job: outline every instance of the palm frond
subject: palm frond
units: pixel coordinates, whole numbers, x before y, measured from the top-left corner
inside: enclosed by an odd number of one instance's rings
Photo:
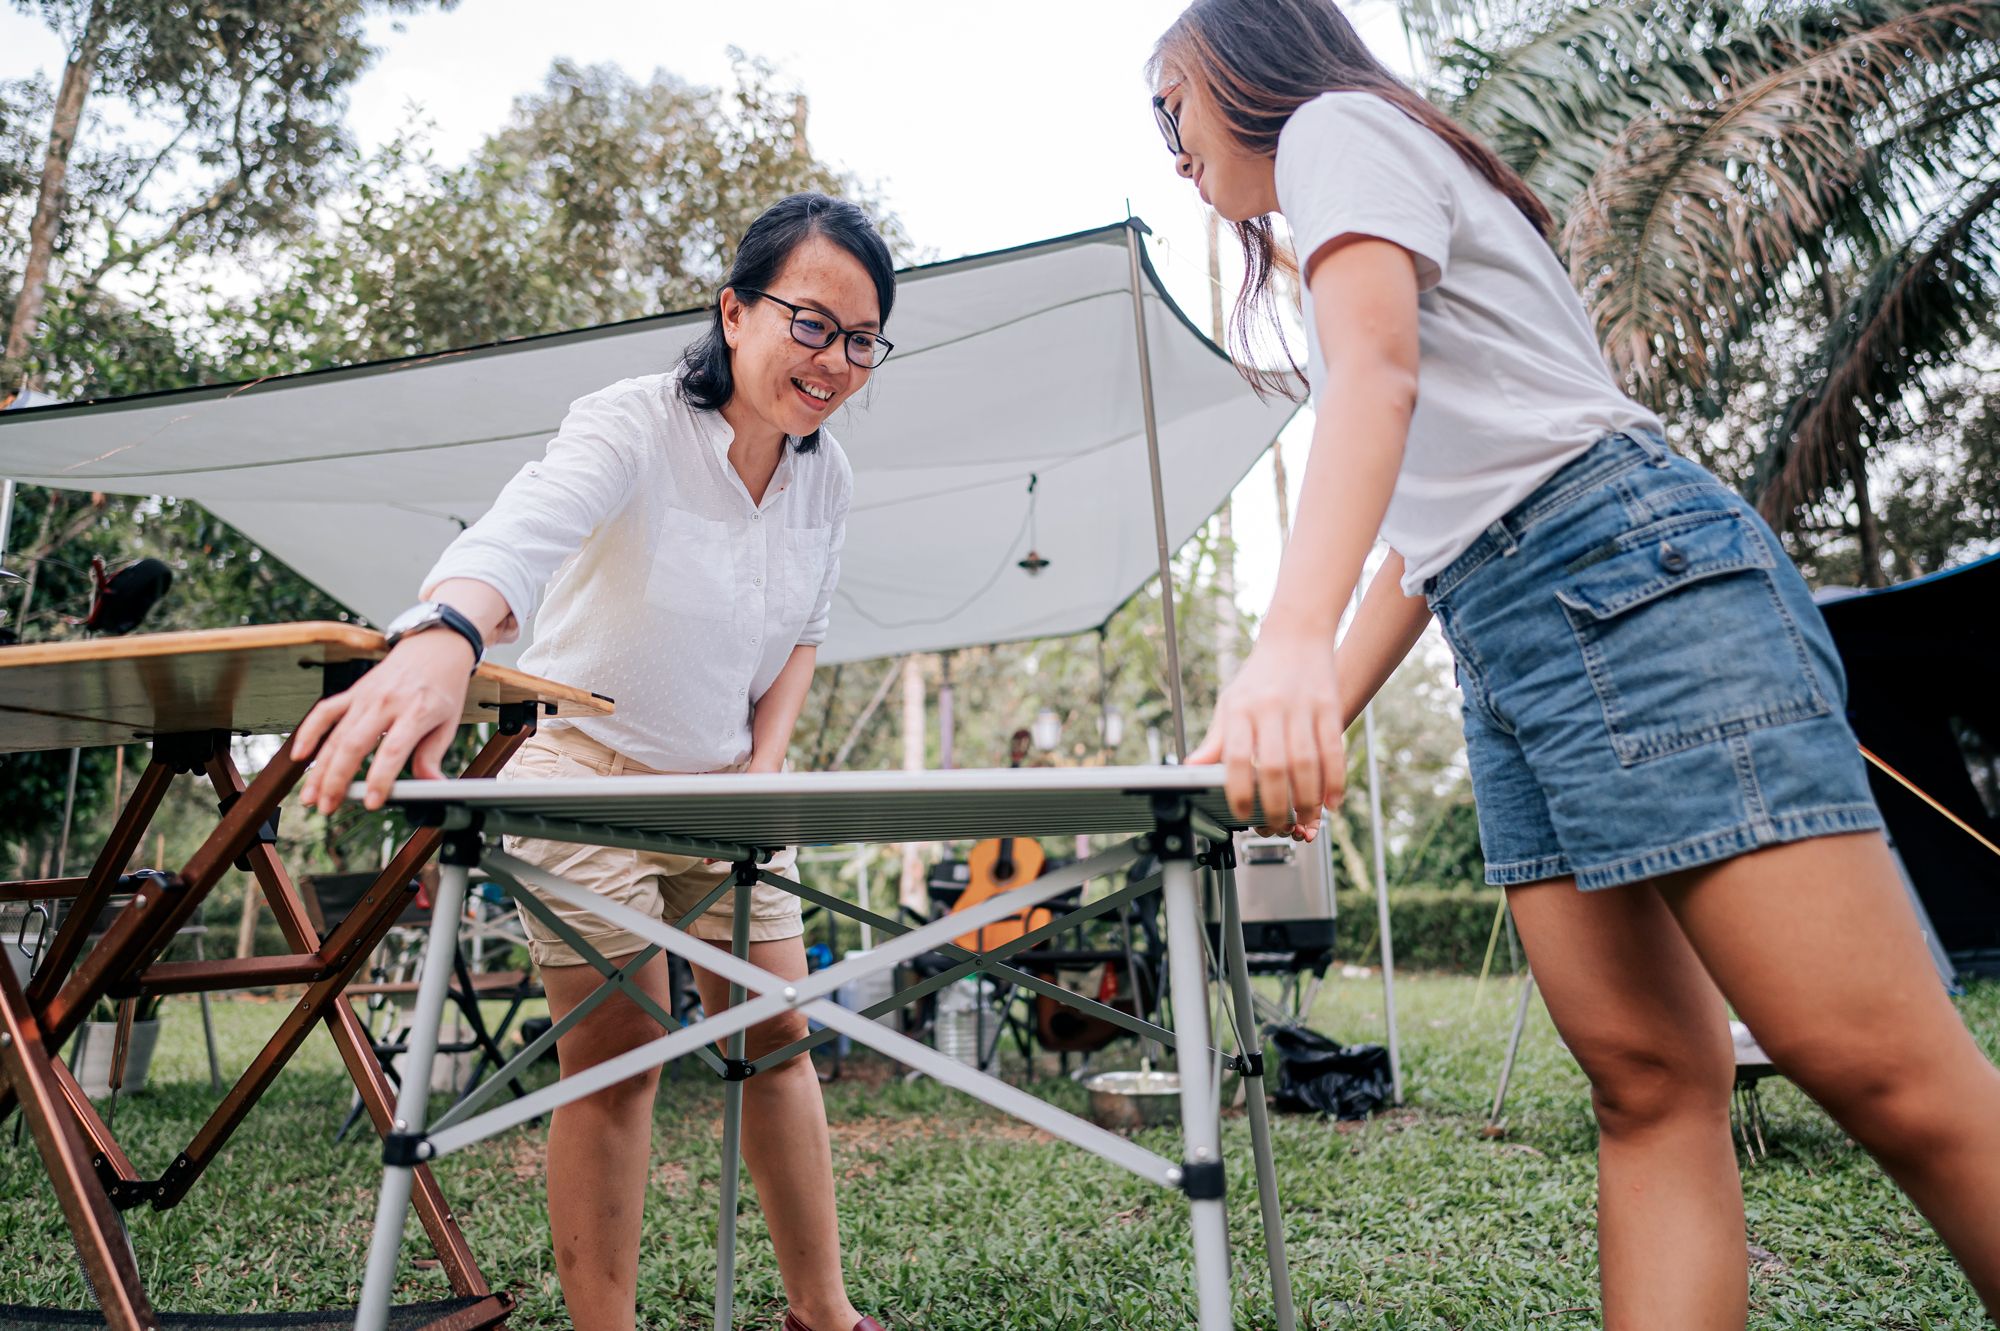
[[[1437,61],[1444,82],[1440,89],[1448,111],[1480,135],[1561,215],[1594,174],[1622,129],[1662,105],[1707,100],[1729,72],[1710,58],[1717,52],[1709,7],[1686,0],[1594,0],[1569,5],[1540,24],[1458,37],[1440,49]]]
[[[1569,213],[1563,241],[1610,358],[1640,395],[1658,403],[1671,382],[1700,391],[1711,378],[1713,352],[1753,306],[1784,282],[1801,256],[1822,245],[1834,221],[1865,222],[1870,212],[1855,205],[1868,191],[1920,180],[1925,172],[1899,177],[1895,155],[1882,153],[1900,110],[1934,92],[1941,72],[1966,62],[1985,69],[2000,38],[2000,6],[1975,0],[1867,0],[1832,11],[1818,7],[1779,17],[1728,45],[1719,95],[1700,103],[1672,105],[1636,120],[1624,130]]]
[[[1990,180],[1968,190],[1960,205],[1877,265],[1851,301],[1838,313],[1808,368],[1805,387],[1781,411],[1760,464],[1757,485],[1759,507],[1774,525],[1787,525],[1841,481],[1864,438],[1892,431],[1896,406],[1925,395],[1925,378],[1982,336],[1992,336],[2000,319],[2000,180]]]

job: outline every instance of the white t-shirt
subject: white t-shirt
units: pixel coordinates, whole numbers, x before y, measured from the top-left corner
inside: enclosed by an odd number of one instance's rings
[[[852,471],[839,445],[822,429],[816,452],[800,454],[790,439],[760,502],[754,502],[726,455],[734,432],[719,412],[697,410],[679,398],[677,373],[626,379],[575,401],[542,459],[524,465],[481,519],[457,538],[424,580],[424,596],[447,578],[474,578],[497,588],[522,625],[534,614],[533,643],[520,660],[525,671],[604,694],[616,701],[615,715],[574,722],[585,733],[645,766],[668,772],[707,772],[733,767],[751,756],[753,710],[797,646],[824,642],[852,491]]]
[[[1558,469],[1609,433],[1662,430],[1657,417],[1622,393],[1610,375],[1591,325],[1562,265],[1529,221],[1443,140],[1379,96],[1360,92],[1326,93],[1298,108],[1281,131],[1275,165],[1277,195],[1301,261],[1342,235],[1365,235],[1393,242],[1413,254],[1419,276],[1419,394],[1402,464],[1380,534],[1406,561],[1403,590],[1412,595]],[[1309,382],[1316,395],[1326,376],[1310,290],[1305,295]]]

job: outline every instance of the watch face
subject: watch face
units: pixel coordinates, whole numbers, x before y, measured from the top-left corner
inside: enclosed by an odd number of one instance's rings
[[[423,603],[412,607],[399,615],[388,625],[385,632],[388,637],[406,633],[421,625],[434,622],[441,618],[435,605],[430,603]]]

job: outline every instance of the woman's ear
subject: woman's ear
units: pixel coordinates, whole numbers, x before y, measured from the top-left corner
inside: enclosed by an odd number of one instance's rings
[[[726,288],[720,293],[719,302],[722,329],[726,345],[735,348],[744,312],[747,307],[737,296],[733,288]]]

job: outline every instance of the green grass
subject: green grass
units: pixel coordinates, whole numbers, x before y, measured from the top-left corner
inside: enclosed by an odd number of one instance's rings
[[[1409,1106],[1351,1130],[1289,1115],[1275,1120],[1278,1165],[1302,1324],[1312,1328],[1581,1328],[1597,1325],[1593,1227],[1594,1139],[1584,1082],[1537,1008],[1509,1102],[1510,1132],[1497,1142],[1480,1136],[1516,991],[1492,983],[1475,1009],[1470,979],[1412,976],[1398,986]],[[1191,1323],[1191,1283],[1180,1199],[925,1082],[907,1086],[881,1064],[856,1061],[827,1089],[852,1296],[894,1329],[1177,1327]],[[236,1311],[335,1306],[356,1297],[380,1167],[372,1143],[331,1143],[349,1096],[331,1044],[318,1032],[185,1203],[166,1213],[127,1213],[140,1267],[162,1310]],[[1922,1329],[1982,1324],[1972,1290],[1911,1206],[1845,1136],[1795,1090],[1767,1084],[1771,1157],[1744,1170],[1751,1237],[1770,1256],[1753,1269],[1753,1327]],[[720,1083],[689,1070],[662,1084],[643,1248],[641,1326],[705,1327],[712,1301]],[[540,1200],[541,1129],[528,1127],[446,1159],[437,1172],[489,1280],[520,1295],[514,1327],[565,1326]],[[30,1144],[14,1145],[0,1136],[0,1302],[90,1306],[70,1242]],[[115,1128],[143,1171],[158,1172],[212,1106],[193,1000],[172,1000],[153,1087],[117,1105]],[[1239,1112],[1226,1121],[1241,1327],[1273,1326],[1248,1167],[1248,1124]],[[775,1327],[784,1306],[767,1234],[747,1192],[740,1225],[739,1326]],[[1329,981],[1315,1011],[1315,1025],[1351,1041],[1381,1030],[1378,981]],[[243,1066],[283,1008],[242,999],[216,1006],[226,1069]],[[413,1220],[399,1299],[439,1297],[448,1291]],[[1985,984],[1959,1003],[1990,1056],[2000,1052],[2000,986]],[[1049,1080],[1042,1093],[1081,1109],[1078,1087]],[[1151,1148],[1177,1156],[1172,1137],[1157,1133]]]

